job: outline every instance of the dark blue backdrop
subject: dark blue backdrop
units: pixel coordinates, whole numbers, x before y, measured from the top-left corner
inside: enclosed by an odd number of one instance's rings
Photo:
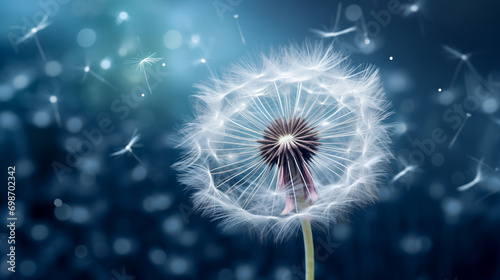
[[[4,222],[7,217],[7,166],[16,165],[16,241],[16,273],[7,271],[8,231],[4,225],[0,233],[0,275],[2,279],[167,279],[303,279],[303,249],[300,235],[280,244],[264,241],[241,230],[222,232],[215,224],[193,212],[188,195],[177,182],[175,172],[170,168],[180,152],[175,147],[175,130],[191,112],[189,98],[197,90],[193,87],[242,57],[269,51],[271,47],[322,39],[349,55],[353,64],[373,64],[379,67],[388,97],[393,103],[395,129],[393,149],[395,156],[390,177],[380,186],[379,203],[351,213],[352,222],[337,225],[331,232],[315,234],[317,279],[500,279],[500,195],[499,152],[500,22],[498,1],[432,0],[416,2],[381,1],[290,1],[212,0],[202,1],[23,0],[2,2],[0,10],[0,63],[0,126],[2,193],[0,212]],[[133,70],[130,60],[153,53],[162,60],[146,68],[153,95],[149,92],[142,72]],[[109,155],[126,146],[136,130],[142,136],[133,152],[114,157]],[[322,38],[311,30],[338,31],[357,25],[357,31],[332,38]]]

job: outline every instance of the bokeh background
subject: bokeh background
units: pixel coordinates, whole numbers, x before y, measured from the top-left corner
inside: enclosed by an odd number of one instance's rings
[[[297,1],[213,0],[198,1],[21,0],[2,1],[0,11],[0,105],[1,181],[7,189],[7,166],[16,165],[17,264],[15,274],[7,270],[7,231],[4,225],[0,232],[0,279],[303,279],[303,243],[300,235],[278,244],[249,235],[244,228],[223,232],[213,223],[192,211],[189,195],[176,181],[176,173],[170,168],[180,153],[175,147],[176,129],[191,115],[190,96],[196,93],[194,85],[222,72],[234,61],[292,43],[322,40],[349,55],[353,65],[373,64],[379,67],[388,97],[393,103],[393,149],[395,156],[386,184],[381,184],[378,203],[352,213],[350,223],[338,224],[329,232],[316,234],[317,279],[500,279],[500,151],[499,147],[500,29],[500,2],[491,0],[392,1]],[[131,60],[150,55],[160,59],[145,68],[152,94],[148,90],[143,71],[134,70]],[[329,32],[342,30],[356,25],[357,31],[334,37],[322,37],[312,30]],[[133,136],[142,136],[131,151],[119,156],[109,156],[127,145]],[[7,221],[7,200],[5,188],[0,203],[2,223]]]

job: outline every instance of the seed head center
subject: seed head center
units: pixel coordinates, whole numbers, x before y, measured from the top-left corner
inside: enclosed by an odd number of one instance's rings
[[[300,160],[307,161],[311,159],[318,150],[318,146],[320,145],[318,133],[315,126],[310,126],[308,122],[304,119],[299,117],[295,117],[291,118],[287,118],[277,119],[270,123],[263,133],[263,139],[256,141],[261,144],[259,148],[261,155],[266,163],[271,165],[280,163],[284,163],[290,160]]]
[[[294,136],[290,134],[286,134],[286,135],[280,137],[278,141],[279,145],[287,145],[291,144],[294,140]]]

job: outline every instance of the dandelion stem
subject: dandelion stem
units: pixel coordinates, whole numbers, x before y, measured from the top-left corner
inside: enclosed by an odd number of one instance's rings
[[[305,276],[306,276],[305,280],[314,280],[314,254],[313,239],[310,220],[305,219],[303,220],[302,221],[302,228],[304,241],[305,255]]]

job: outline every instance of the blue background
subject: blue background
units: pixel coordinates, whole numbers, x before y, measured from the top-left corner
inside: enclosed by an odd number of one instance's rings
[[[7,272],[8,233],[4,225],[0,233],[0,277],[7,279],[127,279],[248,279],[303,279],[303,243],[299,234],[280,244],[249,235],[244,228],[224,232],[214,223],[192,211],[189,195],[176,181],[176,173],[170,168],[180,153],[175,147],[176,129],[191,115],[190,96],[196,93],[194,86],[221,72],[233,62],[283,45],[321,40],[311,29],[332,30],[337,19],[338,1],[253,1],[249,0],[183,1],[108,1],[104,0],[28,1],[2,1],[0,12],[0,106],[1,182],[7,182],[7,166],[16,165],[16,273]],[[349,56],[353,65],[373,64],[379,67],[388,98],[393,104],[393,149],[395,156],[387,181],[380,186],[379,202],[364,209],[352,211],[350,223],[339,224],[327,233],[315,232],[317,279],[500,279],[500,204],[499,143],[500,29],[500,2],[453,0],[414,2],[400,1],[404,12],[377,20],[378,15],[388,15],[388,0],[342,2],[337,31],[356,25],[359,31],[323,40]],[[133,70],[129,60],[154,52],[162,60],[146,68],[153,93],[148,93],[143,73]],[[136,129],[142,138],[134,152],[143,164],[128,154],[117,158],[109,155],[127,144]],[[46,14],[49,26],[35,34],[46,58],[42,57],[34,37],[20,44],[15,43]],[[461,60],[446,50],[444,44],[468,55],[466,63],[454,74]],[[0,212],[4,222],[7,216],[7,197],[2,195]],[[416,167],[393,183],[391,178],[409,166]],[[462,192],[456,189],[478,177],[478,183]],[[83,156],[72,153],[84,142],[89,144]],[[242,41],[234,14],[239,14],[238,19],[246,45]],[[99,130],[104,120],[113,132]],[[365,24],[356,15],[357,6],[362,10]],[[125,103],[133,95],[141,101]],[[369,28],[367,38],[361,31],[365,25]],[[461,126],[456,142],[448,148]],[[94,73],[84,74],[85,65]],[[58,97],[55,103],[50,102],[51,95]],[[419,6],[415,13],[411,9],[412,4]]]

